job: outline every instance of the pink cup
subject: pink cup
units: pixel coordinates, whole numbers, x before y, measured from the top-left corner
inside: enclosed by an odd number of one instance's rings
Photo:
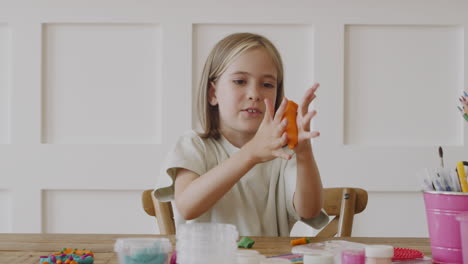
[[[462,247],[463,263],[468,263],[468,213],[460,213],[456,218],[460,223],[460,233],[462,245]]]
[[[460,225],[456,218],[456,216],[462,213],[468,213],[468,193],[452,192],[424,192],[424,199],[428,226],[433,260],[437,263],[451,263],[462,264],[463,262],[461,246]]]

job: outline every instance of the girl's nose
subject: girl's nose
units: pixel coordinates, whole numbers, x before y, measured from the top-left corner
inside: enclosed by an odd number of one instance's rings
[[[249,90],[249,92],[248,96],[249,100],[255,101],[259,101],[261,100],[260,96],[261,97],[259,92],[259,88],[255,87],[251,87]]]

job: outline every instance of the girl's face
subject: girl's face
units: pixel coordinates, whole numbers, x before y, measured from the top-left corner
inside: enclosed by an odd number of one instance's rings
[[[244,53],[235,59],[218,79],[215,83],[211,83],[209,91],[209,103],[214,106],[218,105],[219,112],[220,128],[221,133],[226,137],[250,137],[254,135],[262,121],[266,109],[264,99],[267,97],[274,106],[277,94],[277,69],[270,56],[263,48],[255,48]]]

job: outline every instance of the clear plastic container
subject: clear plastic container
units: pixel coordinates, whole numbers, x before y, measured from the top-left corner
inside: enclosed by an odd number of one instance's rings
[[[237,264],[258,264],[267,257],[264,257],[266,256],[260,254],[258,251],[254,250],[237,250],[237,254],[236,252],[237,258]]]
[[[195,264],[218,263],[235,264],[237,261],[237,245],[236,241],[239,236],[235,225],[216,223],[193,223],[191,224],[182,224],[178,226],[176,237],[177,241],[176,245],[177,249],[177,263],[182,264]]]
[[[330,254],[305,254],[303,258],[303,263],[306,264],[334,264],[334,256]]]
[[[117,253],[118,257],[119,264],[136,264],[145,263],[160,264],[164,264],[168,263],[169,258],[167,257],[172,250],[172,246],[170,240],[166,238],[118,238],[114,246],[114,251]]]

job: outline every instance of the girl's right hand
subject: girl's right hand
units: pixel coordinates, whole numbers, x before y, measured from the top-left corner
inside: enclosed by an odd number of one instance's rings
[[[266,99],[264,101],[266,108],[264,117],[254,137],[245,145],[245,149],[252,157],[256,163],[262,163],[279,157],[287,160],[291,159],[291,155],[287,153],[282,149],[287,143],[287,135],[286,133],[287,119],[282,120],[282,118],[286,109],[287,99],[284,97],[275,115],[273,105],[270,100]]]

